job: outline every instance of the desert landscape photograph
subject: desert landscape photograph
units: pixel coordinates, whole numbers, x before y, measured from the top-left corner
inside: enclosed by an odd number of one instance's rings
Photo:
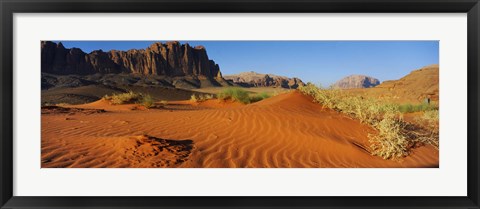
[[[41,68],[41,168],[439,168],[440,137],[439,116],[439,41],[185,41],[181,40],[135,41],[91,41],[45,40],[40,42]]]

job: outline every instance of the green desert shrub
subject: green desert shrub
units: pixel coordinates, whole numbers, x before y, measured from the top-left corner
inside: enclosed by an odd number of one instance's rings
[[[229,87],[217,94],[218,99],[226,100],[231,99],[231,100],[240,102],[244,104],[248,104],[260,101],[267,98],[271,97],[271,95],[266,92],[262,92],[257,94],[252,95],[247,91],[241,88],[237,87]]]
[[[271,97],[270,94],[269,94],[266,92],[260,92],[262,93],[257,93],[259,94],[249,96],[250,98],[250,102],[252,103],[260,101],[264,99],[270,98]]]
[[[438,108],[436,105],[432,104],[423,103],[421,104],[403,104],[398,106],[400,112],[405,113],[417,112],[421,112],[433,110],[438,109]]]
[[[410,148],[414,143],[418,141],[418,137],[410,137],[406,128],[406,123],[403,119],[402,114],[403,111],[418,110],[427,110],[431,107],[420,106],[404,107],[407,109],[402,109],[399,105],[387,103],[382,101],[370,98],[366,98],[359,96],[348,95],[337,89],[330,89],[320,88],[310,83],[298,89],[301,93],[312,96],[315,102],[322,104],[323,106],[346,114],[357,119],[361,122],[369,125],[377,130],[378,134],[371,134],[368,136],[371,144],[371,154],[379,156],[385,159],[390,159],[399,158],[407,155]],[[427,111],[424,117],[431,118],[435,118],[435,114]],[[424,138],[421,141],[439,140],[433,136]]]
[[[262,92],[258,94],[259,97],[263,99],[266,99],[271,97],[272,96],[268,93],[266,92]]]
[[[227,88],[222,91],[217,95],[219,99],[221,99],[225,100],[229,99],[240,102],[246,104],[250,103],[251,102],[250,100],[249,93],[246,91],[240,88],[236,87],[230,87],[228,88]]]

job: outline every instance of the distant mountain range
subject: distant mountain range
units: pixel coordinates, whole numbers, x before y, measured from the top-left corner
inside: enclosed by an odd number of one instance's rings
[[[278,87],[294,89],[304,85],[303,81],[298,78],[288,78],[288,77],[271,74],[263,74],[252,71],[247,72],[243,72],[238,74],[228,75],[223,76],[226,80],[240,86],[249,87]]]
[[[351,75],[346,77],[345,77],[338,81],[332,85],[335,88],[347,89],[358,88],[367,88],[374,87],[380,84],[379,80],[375,78],[363,75]]]

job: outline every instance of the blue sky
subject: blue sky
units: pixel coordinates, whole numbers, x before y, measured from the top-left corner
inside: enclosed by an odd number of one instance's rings
[[[298,77],[304,81],[327,86],[348,75],[359,74],[371,76],[383,81],[401,78],[413,70],[432,64],[439,64],[439,41],[433,41],[180,41],[194,46],[201,45],[205,46],[209,57],[220,65],[221,72],[225,75],[248,71],[253,71],[261,73],[268,73],[293,77]],[[66,48],[77,47],[88,53],[94,50],[100,49],[107,51],[114,49],[118,50],[139,49],[145,48],[157,41],[61,41]]]

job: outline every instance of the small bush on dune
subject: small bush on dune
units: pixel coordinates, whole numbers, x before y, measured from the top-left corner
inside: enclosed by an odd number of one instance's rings
[[[205,101],[208,100],[213,99],[213,95],[209,94],[200,94],[199,96],[199,100],[201,101]]]
[[[197,102],[201,102],[211,99],[213,99],[213,95],[209,94],[203,94],[195,95],[197,94],[192,94],[190,100],[191,101],[195,103]]]
[[[66,103],[58,103],[54,106],[68,106],[72,104]]]
[[[119,105],[117,104],[122,104],[133,103],[139,100],[142,96],[141,94],[130,91],[126,93],[116,94],[114,94],[110,96],[106,95],[105,97],[104,95],[104,99],[110,100],[112,104]]]
[[[216,96],[220,99],[225,100],[231,99],[229,100],[231,100],[240,102],[244,104],[248,104],[260,101],[267,98],[271,97],[271,95],[270,94],[266,92],[262,92],[254,95],[250,95],[249,92],[241,88],[237,87],[231,87],[225,89]]]
[[[150,95],[146,94],[148,95],[144,95],[141,100],[141,104],[145,107],[148,108],[152,108],[155,104],[153,99]]]
[[[356,96],[348,95],[337,89],[328,89],[320,88],[310,83],[298,89],[301,93],[312,96],[315,102],[319,103],[328,108],[347,114],[363,123],[370,125],[378,131],[378,134],[368,136],[371,144],[371,151],[373,155],[379,156],[385,159],[390,159],[399,158],[407,155],[410,148],[415,142],[424,142],[429,143],[438,147],[438,137],[433,136],[427,137],[409,137],[406,127],[406,122],[404,122],[401,113],[405,111],[420,111],[427,110],[432,107],[426,106],[406,106],[402,107],[398,105],[386,103],[378,100]],[[426,111],[423,117],[431,118],[433,122],[436,114]],[[436,139],[437,143],[434,142]]]
[[[167,105],[168,103],[169,102],[165,100],[161,100],[163,101],[160,101],[160,104],[163,106]]]
[[[345,106],[339,102],[340,96],[340,90],[334,89],[325,89],[316,87],[314,84],[310,83],[306,85],[298,88],[299,91],[307,95],[309,95],[313,97],[316,102],[320,103],[326,107],[337,110],[343,106]]]
[[[378,131],[378,134],[370,134],[368,135],[372,150],[372,154],[381,157],[385,159],[396,158],[400,158],[408,155],[408,152],[411,144],[408,139],[406,135],[402,133],[404,129],[404,123],[393,113],[387,113],[383,115],[383,119],[377,122],[374,126]]]
[[[251,102],[250,100],[249,93],[246,91],[240,88],[236,87],[230,87],[232,88],[227,88],[218,94],[218,98],[221,99],[225,100],[229,99],[240,102],[246,104],[250,103]]]
[[[152,95],[146,94],[136,93],[132,91],[128,91],[130,92],[118,94],[114,94],[110,96],[106,95],[103,98],[110,101],[111,103],[115,105],[126,104],[138,103],[142,105],[147,108],[152,108],[155,104],[154,99],[150,96]]]
[[[214,97],[215,96],[211,94],[207,94],[206,96],[205,94],[205,98],[208,100],[209,99],[213,99]]]
[[[199,99],[197,95],[193,94],[192,93],[190,100],[190,101],[194,102],[194,103],[199,101]]]
[[[433,145],[438,148],[439,140],[439,111],[437,110],[429,110],[424,112],[422,116],[418,119],[420,123],[424,123],[430,131],[425,137],[425,135],[419,138],[419,141]]]

